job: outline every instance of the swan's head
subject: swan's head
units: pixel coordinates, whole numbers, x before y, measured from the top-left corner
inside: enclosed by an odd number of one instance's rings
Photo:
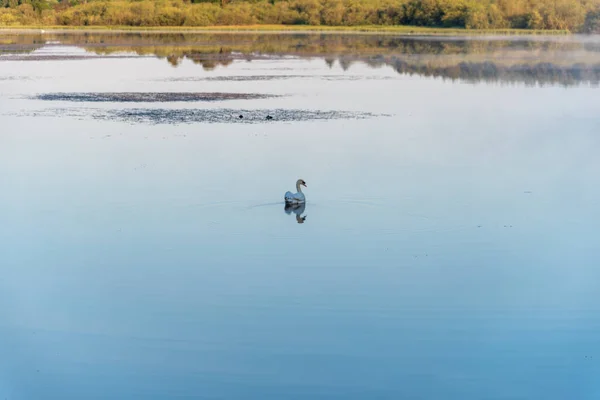
[[[298,187],[301,186],[307,187],[306,183],[303,179],[299,179],[296,184]]]

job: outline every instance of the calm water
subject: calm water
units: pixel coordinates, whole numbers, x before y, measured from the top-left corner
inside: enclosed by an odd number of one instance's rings
[[[401,38],[393,36],[211,35],[2,35],[0,42],[0,399],[443,399],[447,400],[562,399],[594,400],[600,398],[600,258],[597,231],[600,221],[600,88],[600,40],[596,38]],[[299,177],[308,182],[306,209],[286,212],[282,198]]]

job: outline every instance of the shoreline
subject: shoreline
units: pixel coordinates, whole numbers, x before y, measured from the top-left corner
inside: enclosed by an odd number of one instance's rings
[[[569,31],[512,29],[502,29],[474,30],[458,28],[438,28],[407,26],[319,26],[293,25],[252,25],[230,26],[184,27],[170,27],[106,26],[53,26],[33,25],[31,26],[0,26],[0,34],[23,33],[145,33],[223,33],[242,34],[246,33],[277,34],[394,34],[414,36],[543,36],[569,36],[573,34]]]

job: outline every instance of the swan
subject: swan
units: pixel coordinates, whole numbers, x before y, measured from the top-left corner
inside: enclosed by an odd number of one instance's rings
[[[286,192],[285,195],[285,200],[286,204],[298,204],[305,203],[305,197],[301,189],[301,185],[307,187],[306,183],[303,179],[299,179],[298,181],[297,179],[296,185],[297,193]]]

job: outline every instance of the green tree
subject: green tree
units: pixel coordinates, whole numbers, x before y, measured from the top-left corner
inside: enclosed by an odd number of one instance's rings
[[[527,27],[531,29],[543,29],[544,27],[544,20],[540,13],[536,10],[533,10],[529,15],[528,21],[527,23]]]
[[[486,10],[484,6],[478,3],[472,3],[468,8],[466,12],[465,25],[466,29],[488,29],[490,26],[488,15],[488,11]]]

